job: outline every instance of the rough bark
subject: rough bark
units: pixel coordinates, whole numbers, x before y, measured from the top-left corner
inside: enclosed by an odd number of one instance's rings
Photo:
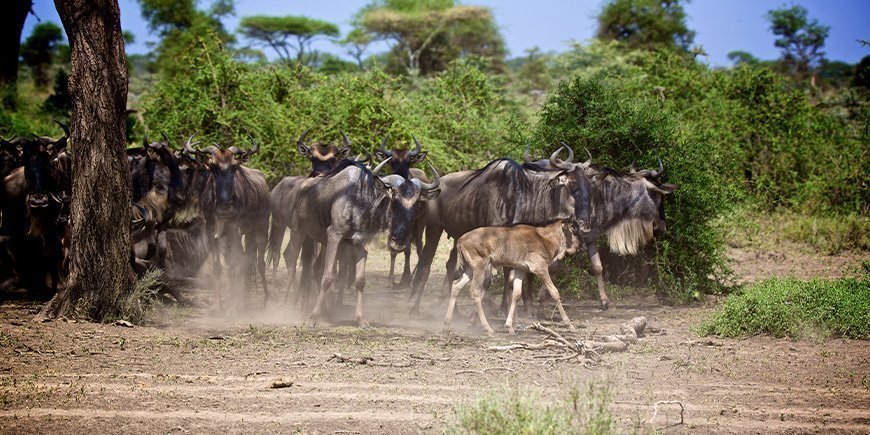
[[[46,318],[81,314],[98,321],[117,312],[119,304],[132,288],[134,279],[129,263],[130,245],[130,176],[125,154],[125,115],[127,88],[127,71],[117,0],[56,0],[55,4],[70,42],[71,52],[71,72],[69,78],[69,90],[72,98],[71,149],[73,155],[69,261],[70,271],[66,285],[42,310],[39,317]]]
[[[0,14],[0,88],[15,83],[17,79],[19,62],[19,56],[21,35],[26,17],[32,6],[32,0],[4,0],[4,13]]]

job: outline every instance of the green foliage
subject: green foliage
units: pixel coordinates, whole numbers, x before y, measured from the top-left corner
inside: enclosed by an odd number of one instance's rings
[[[660,103],[654,96],[637,92],[616,80],[577,77],[570,81],[561,83],[543,107],[536,134],[540,143],[553,144],[563,140],[578,149],[589,148],[598,163],[620,168],[635,160],[650,167],[658,156],[665,162],[667,181],[680,185],[680,189],[666,201],[669,232],[657,239],[650,254],[655,265],[656,286],[660,293],[683,301],[699,291],[718,291],[720,285],[716,278],[723,268],[721,235],[710,225],[711,221],[731,207],[731,189],[717,172],[715,164],[715,150],[699,137],[681,132],[678,116]]]
[[[576,386],[571,388],[568,397],[556,403],[548,404],[540,397],[516,391],[489,394],[479,398],[474,404],[458,406],[455,411],[457,420],[446,432],[460,434],[563,434],[567,433],[588,434],[608,434],[614,430],[614,420],[610,409],[611,395],[607,386],[600,387],[589,382],[585,391],[581,392]]]
[[[176,30],[183,30],[192,26],[197,17],[196,0],[139,0],[143,18],[147,21],[150,30],[165,36]]]
[[[37,87],[42,88],[47,87],[51,80],[49,73],[50,68],[57,55],[59,45],[64,40],[64,33],[60,26],[52,22],[40,22],[34,27],[32,32],[21,45],[20,54],[24,64],[31,69],[33,79]]]
[[[312,40],[319,36],[338,37],[339,29],[335,24],[302,16],[259,16],[247,16],[241,19],[239,30],[241,34],[273,49],[285,63],[291,60],[291,50],[296,53],[296,59],[297,63],[302,61],[304,55]],[[291,45],[290,38],[295,38],[295,45]]]
[[[163,270],[157,269],[153,269],[148,271],[135,282],[132,290],[126,295],[122,299],[118,305],[116,312],[102,319],[97,319],[103,322],[109,322],[120,319],[129,321],[134,324],[140,324],[144,322],[156,303],[158,292],[165,286]]]
[[[701,326],[699,332],[705,335],[717,335],[729,337],[737,337],[760,334],[768,334],[778,337],[807,338],[823,338],[833,335],[856,339],[870,339],[870,276],[866,272],[862,277],[833,280],[818,279],[803,281],[793,278],[772,278],[752,286],[738,294],[731,295],[713,316]]]
[[[822,25],[815,19],[809,19],[807,9],[799,5],[769,11],[766,17],[770,24],[770,30],[778,37],[775,42],[776,47],[782,49],[782,60],[793,68],[793,72],[800,76],[815,68],[824,56],[822,49],[830,30],[829,26]]]
[[[738,50],[727,53],[727,58],[731,61],[736,65],[747,64],[753,65],[759,63],[759,59],[754,56],[750,53],[742,50]]]
[[[694,38],[695,32],[689,30],[686,24],[686,15],[681,0],[610,0],[604,7],[598,17],[597,38],[604,40],[614,40],[623,42],[630,48],[648,49],[663,48],[678,48],[684,50],[688,50]]]
[[[69,118],[72,105],[71,97],[68,88],[68,75],[65,70],[60,69],[55,76],[55,82],[53,92],[45,101],[42,107],[44,111],[50,114],[64,118]]]

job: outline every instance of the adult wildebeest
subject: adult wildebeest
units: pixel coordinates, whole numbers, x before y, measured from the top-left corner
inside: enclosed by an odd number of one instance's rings
[[[481,302],[483,287],[492,266],[512,269],[511,273],[504,278],[512,282],[513,288],[510,307],[505,325],[511,334],[515,334],[513,326],[513,319],[517,303],[521,296],[523,279],[528,271],[539,277],[555,302],[564,322],[573,330],[575,329],[571,323],[561,303],[560,295],[549,274],[549,266],[554,262],[561,259],[567,254],[573,254],[580,245],[581,230],[574,217],[556,222],[549,225],[538,227],[521,224],[509,227],[481,227],[468,232],[459,238],[456,243],[459,276],[453,284],[444,324],[449,328],[458,294],[471,281],[470,292],[476,306],[480,322],[489,335],[493,333],[484,313]]]
[[[22,146],[26,143],[26,139],[22,138],[14,138],[8,141],[4,139],[0,138],[0,181],[14,169],[21,166]]]
[[[269,298],[268,286],[265,274],[265,254],[270,211],[269,198],[269,191],[263,172],[243,166],[260,148],[253,138],[248,136],[252,143],[252,148],[246,151],[234,146],[224,149],[216,145],[206,148],[209,156],[207,164],[213,175],[213,192],[205,194],[214,196],[214,232],[216,239],[214,254],[214,267],[215,275],[219,282],[222,268],[220,255],[224,255],[230,267],[230,277],[240,276],[238,272],[242,270],[244,275],[250,282],[252,268],[255,268],[261,280],[264,292],[264,304]],[[221,304],[220,286],[217,285],[217,304]],[[241,243],[244,236],[244,249]]]
[[[596,277],[600,299],[603,309],[607,309],[610,303],[604,287],[603,268],[597,249],[596,241],[601,235],[606,235],[610,250],[621,255],[633,255],[656,235],[664,232],[666,228],[664,207],[665,197],[677,189],[678,185],[662,182],[661,177],[664,172],[662,162],[658,159],[658,170],[635,170],[633,162],[629,172],[621,172],[613,169],[592,164],[591,157],[585,163],[573,163],[574,154],[570,147],[563,144],[568,153],[568,158],[564,161],[557,159],[562,147],[548,160],[529,162],[533,166],[559,169],[584,175],[590,179],[590,231],[582,237]]]
[[[413,177],[425,182],[430,182],[423,171],[410,165],[421,163],[425,158],[428,152],[421,151],[421,143],[412,135],[415,145],[415,149],[397,149],[387,150],[386,145],[389,137],[384,137],[379,148],[374,152],[381,161],[389,158],[392,173],[409,180]],[[409,284],[411,276],[410,260],[412,244],[415,248],[419,262],[422,249],[422,241],[425,225],[426,208],[425,203],[418,203],[414,211],[412,230],[413,238],[404,251],[404,268],[399,283],[394,282],[396,258],[399,252],[390,251],[390,267],[388,279],[394,288],[406,288]]]
[[[433,183],[425,183],[415,179],[408,181],[397,175],[378,177],[378,172],[389,160],[383,161],[371,171],[358,162],[345,160],[323,177],[306,179],[300,188],[296,209],[291,220],[291,229],[324,245],[324,265],[319,296],[308,320],[316,324],[324,307],[324,301],[334,279],[334,265],[340,243],[346,242],[346,247],[353,251],[355,266],[355,287],[357,291],[356,320],[361,327],[368,325],[363,316],[363,291],[365,284],[366,244],[379,232],[388,230],[388,246],[394,250],[403,250],[408,242],[413,208],[418,201],[432,199],[439,194],[440,177],[431,165],[434,179]],[[291,254],[294,258],[301,247],[301,238],[294,236],[291,240]],[[291,282],[295,276],[295,261],[288,264]]]
[[[420,301],[442,230],[455,240],[467,232],[476,228],[488,226],[509,226],[519,224],[540,225],[576,216],[582,230],[586,228],[589,204],[588,195],[588,181],[582,173],[548,169],[535,166],[523,165],[509,159],[497,159],[479,170],[453,173],[444,176],[442,182],[442,193],[437,200],[429,202],[426,221],[426,243],[412,283],[412,298],[416,293],[417,299],[411,311],[418,312]],[[449,256],[442,294],[448,294],[456,260],[455,245]]]

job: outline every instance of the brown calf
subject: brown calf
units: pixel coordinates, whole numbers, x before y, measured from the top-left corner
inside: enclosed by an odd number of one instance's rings
[[[509,277],[513,282],[512,300],[505,325],[511,334],[515,334],[513,326],[513,318],[517,303],[522,295],[522,281],[528,271],[539,277],[555,301],[563,320],[572,330],[574,329],[562,305],[558,290],[551,280],[548,270],[552,263],[577,250],[580,245],[580,227],[574,219],[568,219],[540,227],[522,224],[508,227],[483,227],[470,231],[459,238],[456,244],[459,256],[460,276],[453,284],[445,322],[446,327],[450,325],[457,297],[460,291],[471,281],[471,295],[475,303],[481,323],[489,335],[494,333],[485,316],[481,303],[483,284],[487,279],[491,267],[502,267],[514,269]]]

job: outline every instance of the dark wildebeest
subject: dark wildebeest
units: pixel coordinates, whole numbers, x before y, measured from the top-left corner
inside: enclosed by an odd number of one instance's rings
[[[425,183],[415,179],[408,181],[397,175],[378,177],[378,172],[389,160],[382,161],[371,172],[358,162],[345,160],[323,177],[306,179],[301,186],[294,214],[291,220],[291,229],[325,245],[324,265],[319,296],[308,320],[316,324],[324,307],[324,301],[334,279],[334,266],[339,246],[342,242],[354,253],[355,271],[355,286],[357,293],[356,320],[361,327],[366,326],[367,322],[363,316],[363,291],[365,284],[366,244],[378,233],[387,230],[389,249],[400,251],[404,249],[409,239],[413,208],[418,201],[432,199],[439,194],[440,177],[432,167],[434,179],[433,183]],[[301,247],[301,238],[294,236],[291,240],[291,254],[294,258]],[[295,276],[295,261],[288,264],[291,282]]]
[[[442,193],[437,200],[429,202],[426,223],[426,243],[413,280],[411,298],[416,294],[417,298],[411,311],[418,312],[421,298],[442,231],[455,240],[467,232],[476,228],[488,226],[509,226],[518,224],[541,225],[575,216],[584,231],[588,221],[588,181],[583,174],[560,170],[553,170],[520,164],[510,159],[498,159],[475,171],[464,171],[445,175],[442,181]],[[449,291],[456,261],[455,245],[450,254],[442,292],[446,296]]]
[[[610,303],[604,287],[603,268],[597,249],[596,240],[603,235],[607,236],[608,246],[612,252],[622,255],[635,255],[640,247],[648,243],[655,235],[663,233],[666,229],[664,205],[666,195],[673,193],[679,187],[675,184],[663,183],[661,179],[664,169],[660,159],[658,170],[648,170],[636,171],[633,163],[629,172],[621,172],[613,169],[592,164],[591,157],[585,163],[574,163],[572,149],[563,143],[568,152],[568,158],[564,162],[557,159],[562,147],[548,160],[530,162],[535,166],[552,168],[582,174],[590,179],[590,231],[582,236],[596,278],[600,299],[603,309],[607,309]]]
[[[549,225],[538,227],[522,224],[509,227],[483,227],[467,232],[456,241],[459,277],[453,284],[444,324],[449,328],[458,294],[471,281],[470,292],[476,306],[480,322],[489,335],[493,333],[482,308],[481,299],[487,277],[492,266],[512,269],[511,273],[504,279],[512,281],[513,287],[510,307],[505,325],[511,334],[515,334],[513,320],[517,303],[521,297],[523,280],[528,271],[539,277],[555,302],[563,321],[571,330],[575,330],[563,308],[558,290],[550,278],[549,269],[551,264],[576,251],[580,244],[581,231],[574,217],[556,222]]]
[[[8,141],[4,139],[0,138],[0,180],[6,177],[14,169],[21,166],[22,147],[27,141],[25,138],[14,138]]]
[[[205,150],[209,153],[208,166],[213,176],[213,192],[205,194],[214,196],[214,232],[216,239],[214,254],[214,270],[218,283],[222,271],[221,254],[225,257],[230,268],[229,276],[234,277],[242,276],[239,272],[250,282],[251,270],[255,268],[261,280],[264,292],[264,304],[269,298],[268,286],[265,273],[265,254],[270,211],[269,198],[269,191],[264,175],[261,171],[243,166],[260,148],[254,139],[249,137],[252,143],[252,149],[245,151],[233,145],[226,149],[213,145]],[[217,289],[218,304],[222,303],[219,283]],[[243,249],[241,237],[245,237]]]
[[[410,166],[419,163],[425,159],[427,152],[421,150],[421,143],[412,135],[415,145],[415,149],[397,149],[387,150],[386,146],[388,138],[384,138],[380,146],[375,152],[376,156],[382,160],[390,158],[390,165],[392,173],[409,180],[413,177],[425,182],[430,182],[423,171]],[[422,249],[422,240],[425,228],[425,221],[426,209],[425,203],[418,203],[414,211],[414,218],[412,228],[413,238],[404,251],[404,267],[402,275],[398,283],[394,281],[397,252],[390,250],[390,267],[388,279],[394,288],[408,288],[411,276],[410,260],[412,244],[415,248],[419,262]]]

